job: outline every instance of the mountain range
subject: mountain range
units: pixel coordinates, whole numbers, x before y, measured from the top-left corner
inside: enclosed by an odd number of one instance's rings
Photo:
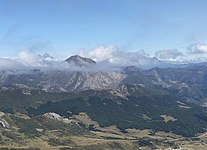
[[[35,69],[29,70],[19,69],[2,70],[0,73],[0,84],[1,90],[16,89],[16,88],[25,89],[29,90],[34,89],[42,90],[48,92],[67,92],[80,91],[92,89],[93,90],[116,89],[123,84],[131,84],[142,85],[148,87],[160,89],[177,95],[177,96],[189,101],[191,101],[200,104],[205,104],[207,95],[205,91],[207,83],[206,84],[207,72],[207,68],[205,64],[194,64],[190,65],[171,68],[154,68],[146,70],[140,68],[135,66],[121,67],[117,70],[95,70],[96,62],[89,58],[84,58],[80,56],[76,55],[65,60],[66,62],[74,65],[80,68],[77,70],[61,70],[55,69],[47,70]]]
[[[19,135],[29,137],[32,141],[34,137],[39,138],[44,141],[45,133],[50,133],[52,129],[62,133],[65,130],[71,130],[72,125],[75,132],[80,126],[80,132],[76,133],[69,133],[76,136],[86,135],[91,138],[101,133],[100,139],[108,137],[115,140],[114,135],[123,135],[129,138],[129,131],[134,130],[146,130],[150,132],[147,136],[149,139],[145,139],[144,146],[150,147],[159,145],[154,140],[156,133],[163,132],[174,138],[181,136],[191,141],[193,138],[197,138],[206,133],[207,123],[207,67],[205,63],[199,64],[192,64],[175,66],[173,67],[144,69],[137,66],[122,66],[109,69],[102,69],[94,60],[76,55],[68,58],[64,63],[77,68],[72,70],[61,68],[42,69],[38,68],[26,69],[5,69],[0,71],[0,110],[4,115],[0,116],[0,131],[9,134],[7,130],[14,132]],[[2,134],[0,137],[3,139],[5,145],[7,145],[6,140],[10,140],[17,144],[21,144],[10,137]],[[168,142],[167,147],[171,147],[179,144],[175,142],[171,143],[172,138]],[[28,126],[29,122],[25,117],[34,122],[35,126],[31,127]],[[133,134],[134,141],[141,142],[143,139],[138,138]],[[50,128],[48,122],[54,122],[55,118],[55,127]],[[73,143],[66,146],[78,147]],[[43,55],[49,59],[55,59],[47,55]],[[114,148],[121,149],[119,144]],[[161,140],[161,145],[167,144]],[[111,126],[115,126],[112,133]],[[137,146],[133,141],[132,145]],[[61,136],[55,134],[51,136]],[[57,145],[62,146],[59,142]],[[138,146],[144,145],[139,143]]]

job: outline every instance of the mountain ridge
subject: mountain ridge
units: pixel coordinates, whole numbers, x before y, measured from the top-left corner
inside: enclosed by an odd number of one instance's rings
[[[93,71],[93,67],[87,66],[91,69],[87,70],[81,69],[76,71],[62,70],[43,70],[39,69],[27,70],[14,70],[0,71],[0,89],[3,90],[14,88],[32,89],[36,89],[43,90],[49,92],[63,92],[82,91],[91,89],[95,90],[112,89],[116,89],[122,84],[133,84],[142,85],[146,87],[161,89],[171,93],[175,94],[179,97],[196,103],[201,105],[206,102],[207,96],[207,92],[204,91],[207,87],[207,67],[204,65],[190,65],[190,66],[179,68],[155,68],[144,70],[138,67],[134,66],[125,67],[115,71],[113,70],[99,70]]]

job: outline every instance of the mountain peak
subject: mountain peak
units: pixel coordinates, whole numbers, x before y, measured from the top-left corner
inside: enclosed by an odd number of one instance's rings
[[[66,62],[70,63],[74,63],[75,65],[82,66],[87,66],[94,65],[96,62],[93,60],[89,58],[82,57],[78,55],[73,55],[75,56],[72,56],[65,60]]]
[[[46,52],[47,53],[45,53],[42,55],[38,55],[38,57],[40,57],[42,59],[50,61],[51,60],[57,60],[55,58]]]
[[[43,54],[43,57],[46,58],[54,59],[54,57],[49,54],[47,52]]]

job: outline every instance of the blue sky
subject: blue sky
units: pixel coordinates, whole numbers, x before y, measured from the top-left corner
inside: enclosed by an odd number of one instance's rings
[[[14,56],[21,51],[25,49],[29,49],[37,53],[47,52],[58,57],[65,57],[76,53],[82,49],[89,50],[102,45],[106,46],[115,45],[122,51],[129,52],[137,51],[143,49],[152,56],[157,50],[172,49],[177,49],[183,53],[189,45],[197,43],[207,43],[207,0],[0,0],[0,56]]]

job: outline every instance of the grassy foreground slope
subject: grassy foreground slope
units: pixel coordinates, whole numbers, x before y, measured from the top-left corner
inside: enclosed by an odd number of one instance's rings
[[[52,118],[44,115],[44,116],[35,117],[31,118],[23,114],[6,114],[0,118],[7,121],[10,126],[5,128],[0,126],[0,150],[10,150],[8,149],[17,150],[72,150],[94,150],[98,149],[103,150],[110,149],[114,150],[118,150],[135,149],[133,150],[144,149],[149,150],[151,149],[182,148],[191,150],[196,149],[205,149],[207,145],[206,134],[203,134],[193,138],[188,138],[178,135],[170,133],[160,132],[154,132],[151,130],[145,130],[127,129],[125,133],[121,132],[116,126],[110,126],[105,128],[101,127],[94,121],[84,113],[81,113],[68,120],[63,118],[62,119]],[[92,130],[90,124],[94,125]]]

